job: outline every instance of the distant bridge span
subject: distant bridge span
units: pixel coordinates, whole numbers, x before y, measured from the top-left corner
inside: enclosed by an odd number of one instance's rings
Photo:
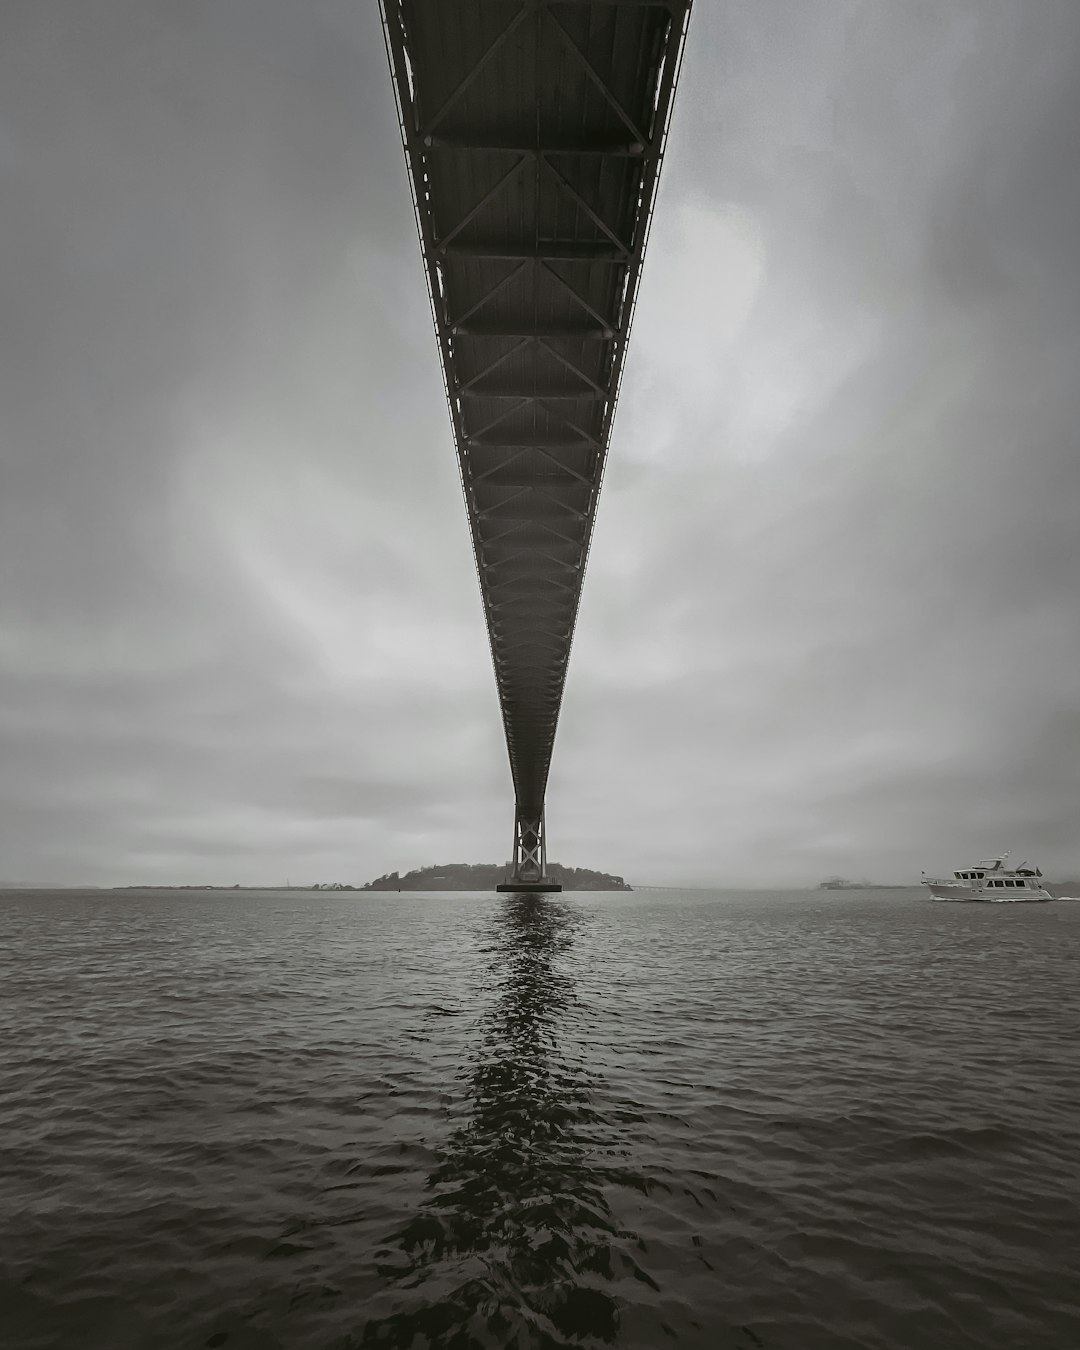
[[[690,9],[690,0],[381,0],[384,29],[498,689],[515,792],[514,885],[547,889],[544,798],[583,579]]]

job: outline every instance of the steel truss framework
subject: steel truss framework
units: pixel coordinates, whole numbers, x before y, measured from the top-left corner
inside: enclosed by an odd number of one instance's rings
[[[581,589],[688,18],[690,0],[381,0],[386,39],[499,695],[515,792],[515,880],[542,880],[545,872],[544,798]]]

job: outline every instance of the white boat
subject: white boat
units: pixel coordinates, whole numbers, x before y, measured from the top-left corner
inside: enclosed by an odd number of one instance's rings
[[[1003,903],[1027,903],[1049,901],[1055,898],[1043,884],[1041,870],[1037,867],[1030,867],[1025,863],[1013,869],[1007,866],[1008,852],[999,857],[978,862],[954,872],[951,879],[930,878],[923,872],[921,883],[929,889],[932,898],[947,901]]]

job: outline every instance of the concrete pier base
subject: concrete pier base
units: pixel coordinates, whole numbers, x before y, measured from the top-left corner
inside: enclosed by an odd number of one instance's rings
[[[533,881],[531,882],[509,882],[496,885],[496,891],[500,893],[523,893],[527,894],[542,893],[554,893],[561,892],[561,883],[546,881]]]

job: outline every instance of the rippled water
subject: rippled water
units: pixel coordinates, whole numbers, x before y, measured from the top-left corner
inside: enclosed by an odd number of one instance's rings
[[[0,1341],[11,1347],[448,1347],[665,1346],[783,1350],[866,1348],[1074,1350],[1080,1345],[1080,904],[945,907],[915,892],[750,894],[647,892],[566,896],[90,893],[0,894],[0,1147]]]

